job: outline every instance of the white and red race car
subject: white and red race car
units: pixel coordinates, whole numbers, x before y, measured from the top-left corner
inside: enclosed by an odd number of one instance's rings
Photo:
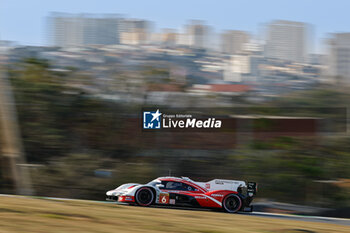
[[[141,206],[160,205],[164,205],[190,207],[221,208],[228,212],[233,213],[240,211],[252,212],[253,208],[251,204],[253,197],[257,191],[257,184],[254,182],[248,182],[233,180],[216,179],[206,182],[196,182],[186,177],[176,178],[178,177],[160,177],[146,184],[140,184],[132,183],[124,184],[113,190],[106,192],[107,200],[116,201],[123,203],[136,204]]]

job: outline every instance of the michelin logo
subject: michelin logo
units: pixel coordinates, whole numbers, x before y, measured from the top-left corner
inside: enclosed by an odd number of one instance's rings
[[[159,112],[159,108],[157,111],[147,111],[143,112],[143,129],[160,129],[161,127],[161,116],[163,114]]]

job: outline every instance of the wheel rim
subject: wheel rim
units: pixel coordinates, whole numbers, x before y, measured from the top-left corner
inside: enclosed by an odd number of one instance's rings
[[[235,196],[229,196],[225,199],[224,204],[224,206],[227,211],[230,212],[234,212],[238,211],[241,205],[241,202],[239,198]]]
[[[137,194],[137,202],[141,205],[150,205],[152,203],[153,199],[153,192],[151,190],[144,188],[146,189],[140,189]]]

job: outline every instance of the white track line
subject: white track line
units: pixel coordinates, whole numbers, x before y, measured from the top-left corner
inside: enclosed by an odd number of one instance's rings
[[[350,219],[344,218],[327,217],[319,216],[300,215],[282,214],[278,213],[260,212],[253,212],[254,214],[259,215],[266,215],[280,217],[286,217],[303,218],[317,219],[324,220],[341,221],[349,221],[350,223]]]

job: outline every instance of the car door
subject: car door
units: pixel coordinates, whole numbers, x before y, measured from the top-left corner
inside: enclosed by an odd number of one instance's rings
[[[197,193],[201,192],[198,189],[192,186],[182,182],[176,181],[162,181],[162,186],[161,190],[169,193],[169,197],[172,203],[170,204],[174,204],[184,206],[198,206],[198,204],[195,199],[194,197]]]

